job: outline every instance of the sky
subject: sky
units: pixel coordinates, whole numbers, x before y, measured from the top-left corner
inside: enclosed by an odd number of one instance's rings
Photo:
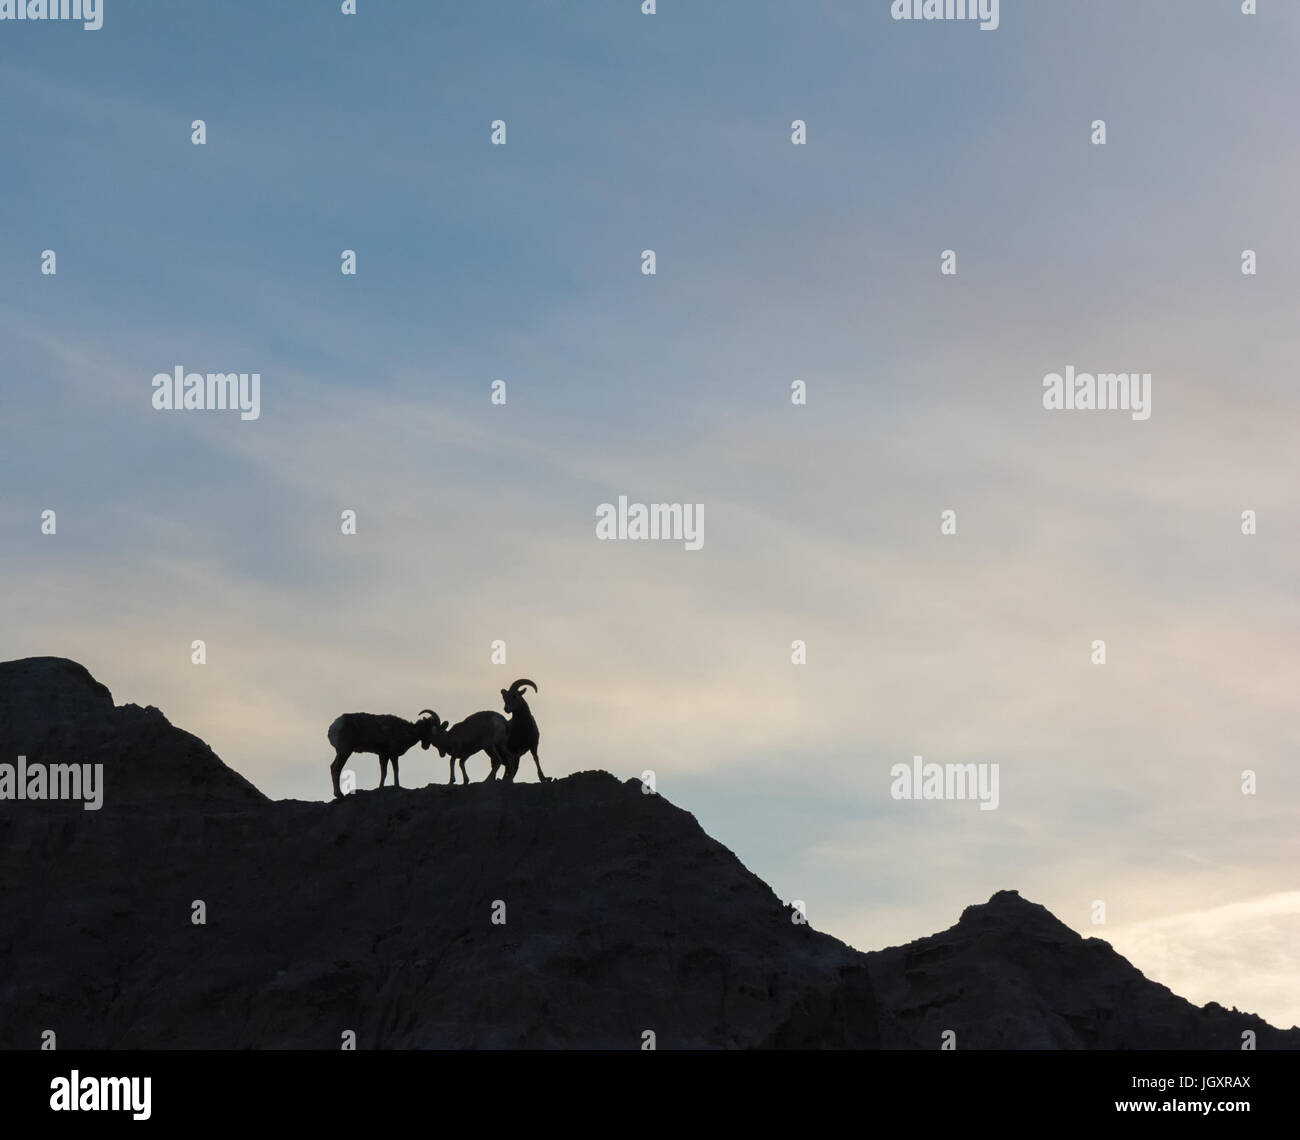
[[[1181,994],[1300,1025],[1300,884],[1296,440],[1300,231],[1295,222],[1299,8],[1271,0],[1245,16],[1237,0],[1002,0],[996,31],[968,21],[894,21],[887,0],[663,0],[646,16],[639,0],[389,0],[195,3],[104,0],[103,26],[0,21],[0,583],[0,657],[70,656],[126,702],[157,706],[273,797],[329,797],[327,725],[345,710],[465,717],[518,677],[533,678],[545,771],[643,774],[820,928],[866,951],[928,935],[1002,888],[1016,889]],[[260,415],[155,409],[153,377],[175,370],[260,374]],[[1044,408],[1044,376],[1067,370],[1151,374],[1150,414]],[[598,539],[597,508],[618,502],[703,504],[703,543]],[[997,763],[1000,802],[895,799],[893,766]],[[416,749],[401,768],[406,785],[446,780],[439,760]],[[369,756],[351,762],[362,790],[379,781]]]

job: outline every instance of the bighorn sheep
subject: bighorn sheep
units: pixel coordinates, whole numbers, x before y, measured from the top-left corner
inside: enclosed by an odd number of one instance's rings
[[[444,756],[449,756],[449,783],[454,783],[455,767],[459,761],[463,783],[469,783],[464,762],[479,751],[486,752],[493,765],[487,780],[496,779],[498,767],[506,767],[505,782],[513,781],[519,758],[510,752],[508,743],[509,725],[502,715],[489,710],[472,714],[449,729],[446,721],[439,722],[435,712],[430,743]]]
[[[418,721],[413,722],[391,715],[352,713],[341,715],[329,727],[327,736],[336,753],[330,768],[335,798],[341,797],[339,777],[346,762],[353,753],[373,753],[378,756],[381,769],[380,787],[384,787],[388,764],[391,759],[394,775],[394,786],[399,786],[398,759],[418,741],[424,749],[428,749],[439,723],[433,710],[424,709],[420,712]]]
[[[513,769],[509,774],[512,780],[522,755],[530,752],[534,761],[540,781],[545,782],[548,778],[543,775],[538,755],[539,730],[523,693],[524,686],[530,686],[534,692],[538,691],[536,684],[527,678],[514,681],[509,689],[501,689],[505,711],[510,714],[508,743]]]

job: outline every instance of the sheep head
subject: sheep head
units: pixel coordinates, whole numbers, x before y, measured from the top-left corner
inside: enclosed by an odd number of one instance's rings
[[[418,724],[420,731],[420,741],[422,749],[427,750],[433,742],[433,733],[439,726],[438,715],[431,709],[422,709],[419,714]],[[445,729],[445,722],[441,725]]]
[[[449,726],[449,721],[440,720],[438,714],[432,710],[426,709],[421,711],[422,718],[419,723],[422,728],[421,744],[424,749],[436,747],[441,757],[448,755],[440,742]],[[427,712],[428,718],[423,717]]]
[[[536,692],[538,691],[535,683],[527,679],[519,679],[512,683],[509,689],[502,689],[501,693],[505,710],[509,713],[513,713],[526,706],[522,689],[526,686],[530,687]]]

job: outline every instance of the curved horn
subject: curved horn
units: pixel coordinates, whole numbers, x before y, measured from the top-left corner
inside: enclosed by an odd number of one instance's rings
[[[422,717],[427,714],[433,717],[435,721],[438,720],[437,713],[430,709],[422,709],[418,715]]]
[[[518,679],[510,687],[510,691],[517,692],[524,686],[530,686],[536,693],[538,690],[536,685],[533,681],[526,679]]]

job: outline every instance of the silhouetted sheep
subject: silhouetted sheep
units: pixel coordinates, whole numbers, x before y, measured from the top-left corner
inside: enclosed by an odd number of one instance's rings
[[[354,753],[373,753],[378,756],[381,769],[380,787],[384,786],[389,760],[393,764],[394,786],[400,786],[397,759],[418,741],[425,750],[431,746],[433,733],[438,726],[437,715],[431,710],[423,709],[414,723],[393,715],[350,713],[339,716],[330,726],[327,736],[336,753],[330,769],[335,798],[341,797],[339,776],[348,758]]]
[[[501,689],[505,711],[510,714],[508,744],[512,767],[508,777],[512,780],[520,760],[525,753],[531,753],[540,781],[547,781],[542,771],[538,755],[539,730],[522,690],[526,685],[538,692],[536,684],[527,678],[514,681],[509,689]]]
[[[508,747],[509,725],[503,715],[489,711],[483,711],[472,714],[449,729],[446,720],[439,724],[434,713],[435,727],[431,736],[431,744],[444,756],[449,756],[449,783],[454,783],[455,765],[459,761],[463,783],[469,783],[464,762],[479,751],[486,752],[493,765],[487,780],[495,780],[498,767],[504,765],[506,769],[505,782],[512,782],[517,769],[518,757],[511,754]]]

